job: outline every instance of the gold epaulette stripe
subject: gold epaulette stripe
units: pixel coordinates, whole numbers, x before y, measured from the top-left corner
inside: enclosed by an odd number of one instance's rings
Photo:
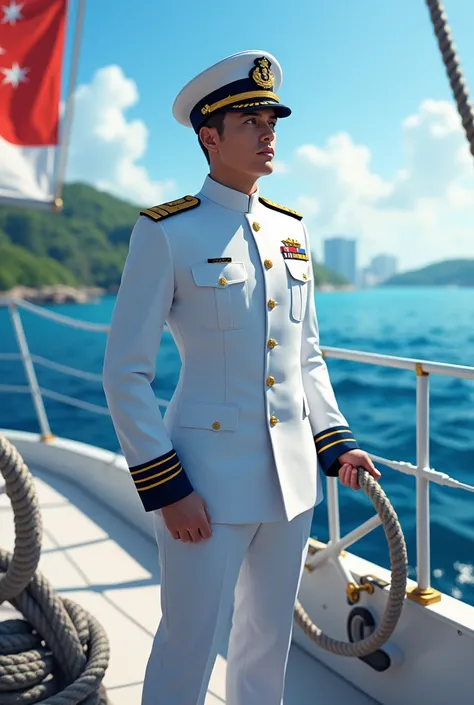
[[[135,485],[137,485],[141,483],[147,482],[151,480],[164,475],[170,472],[180,466],[180,462],[179,461],[169,468],[160,472],[144,478],[137,480],[134,479]]]
[[[326,433],[320,436],[315,436],[315,442],[317,443],[324,439],[334,435],[336,434],[345,433],[351,433],[351,432],[349,428],[345,429],[341,429]]]
[[[318,450],[316,452],[321,453],[338,444],[343,443],[349,443],[351,442],[356,443],[356,440],[352,438],[345,438],[333,442],[329,444]]]
[[[139,492],[143,492],[165,483],[171,480],[181,473],[182,472],[182,468],[180,466],[180,468],[177,472],[172,475],[157,482],[152,484],[145,487],[137,488],[138,493]]]
[[[165,458],[156,462],[150,464],[140,469],[135,470],[130,473],[133,476],[147,471],[163,464],[169,462],[175,457],[176,457],[176,452],[173,452],[172,454]]]
[[[300,220],[304,217],[302,214],[296,211],[276,203],[270,200],[260,196],[259,201],[264,205],[272,209],[283,213]]]
[[[200,205],[201,200],[191,195],[187,195],[182,198],[162,204],[140,211],[140,215],[147,216],[156,222],[160,220],[184,211],[192,209]]]

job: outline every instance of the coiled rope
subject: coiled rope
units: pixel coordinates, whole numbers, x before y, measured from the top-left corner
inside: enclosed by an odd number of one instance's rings
[[[72,600],[57,596],[48,581],[37,569],[41,551],[42,527],[40,511],[32,476],[18,451],[4,436],[0,435],[0,470],[5,480],[5,489],[13,507],[15,527],[15,541],[13,555],[0,548],[0,603],[8,601],[26,618],[0,621],[0,705],[30,705],[40,702],[46,705],[105,705],[108,701],[102,682],[109,660],[109,643],[105,632],[97,620]]]
[[[380,518],[389,545],[391,569],[392,573],[387,605],[380,622],[372,634],[363,640],[352,643],[334,639],[328,636],[318,627],[311,620],[299,601],[296,601],[294,613],[295,622],[301,627],[308,637],[320,647],[337,655],[353,657],[360,657],[365,656],[375,651],[386,642],[395,629],[403,608],[405,598],[407,582],[407,553],[405,541],[401,527],[394,509],[378,482],[364,468],[358,468],[358,479],[360,487],[371,500]]]
[[[471,154],[474,156],[474,113],[472,104],[469,98],[469,93],[464,80],[462,72],[451,35],[443,5],[439,0],[426,0],[434,30],[446,69],[455,100],[470,147]]]

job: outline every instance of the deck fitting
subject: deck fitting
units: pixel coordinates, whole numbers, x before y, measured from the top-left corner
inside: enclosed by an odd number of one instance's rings
[[[417,586],[407,589],[407,598],[423,606],[426,606],[440,602],[442,598],[442,594],[437,590],[431,587],[423,589],[419,589]]]

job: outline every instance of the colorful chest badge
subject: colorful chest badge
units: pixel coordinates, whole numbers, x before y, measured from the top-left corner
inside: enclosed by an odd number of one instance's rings
[[[301,243],[296,240],[290,238],[280,241],[284,244],[280,248],[282,255],[284,259],[296,259],[306,261],[310,260],[306,253],[305,249],[301,248]]]

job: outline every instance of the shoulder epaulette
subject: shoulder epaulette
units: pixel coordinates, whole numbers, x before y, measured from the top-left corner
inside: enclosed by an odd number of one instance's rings
[[[140,211],[140,215],[146,216],[156,221],[169,217],[181,212],[195,208],[200,205],[201,200],[191,195],[187,195],[182,198],[155,206],[151,208]]]
[[[260,195],[259,201],[264,205],[272,209],[283,213],[300,220],[304,217],[302,214],[296,211],[283,206],[261,196]]]

